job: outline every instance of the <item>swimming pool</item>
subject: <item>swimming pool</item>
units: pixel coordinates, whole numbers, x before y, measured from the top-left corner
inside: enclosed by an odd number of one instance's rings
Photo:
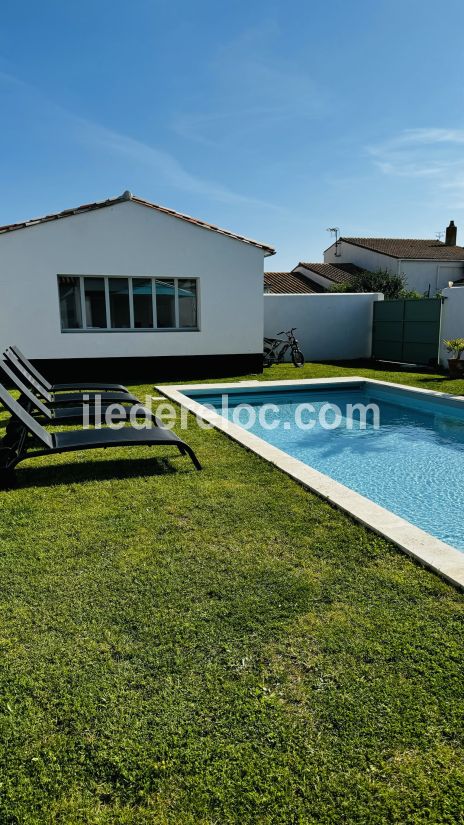
[[[377,529],[381,520],[384,525],[391,513],[397,516],[396,527],[403,527],[403,535],[411,524],[420,529],[412,537],[417,545],[424,541],[422,531],[440,541],[434,545],[435,551],[444,553],[444,547],[454,548],[454,564],[459,550],[464,571],[464,509],[462,505],[464,486],[464,400],[447,395],[364,379],[319,380],[312,381],[286,382],[245,382],[241,384],[189,386],[176,388],[192,412],[209,408],[211,421],[217,426],[220,418],[225,426],[218,425],[235,438],[271,460],[286,471],[297,464],[308,468],[307,485],[359,517],[359,513],[337,500],[338,494],[347,490],[378,506],[375,525],[367,518],[361,520]],[[350,404],[369,408],[362,425],[361,418],[351,413]],[[255,449],[258,440],[270,446],[270,450]],[[301,470],[297,478],[304,482],[305,474]],[[331,495],[330,479],[335,493]]]

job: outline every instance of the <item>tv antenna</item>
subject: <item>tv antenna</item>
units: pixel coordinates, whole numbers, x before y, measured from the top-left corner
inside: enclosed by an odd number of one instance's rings
[[[435,233],[436,239],[440,242],[444,234],[444,232],[442,231]]]
[[[342,254],[339,250],[341,241],[340,240],[340,236],[339,238],[340,231],[339,227],[330,227],[332,228],[327,228],[327,231],[331,233],[331,234],[335,239],[335,251],[334,256],[338,257]]]

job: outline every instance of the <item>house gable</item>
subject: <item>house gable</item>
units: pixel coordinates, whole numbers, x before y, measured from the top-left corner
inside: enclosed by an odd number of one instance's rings
[[[121,196],[83,205],[70,209],[17,223],[0,226],[0,235],[19,230],[37,226],[47,223],[95,211],[127,202],[131,202],[167,215],[201,228],[232,238],[236,240],[262,249],[265,256],[276,254],[274,248],[228,230],[151,202],[134,195],[126,190]]]

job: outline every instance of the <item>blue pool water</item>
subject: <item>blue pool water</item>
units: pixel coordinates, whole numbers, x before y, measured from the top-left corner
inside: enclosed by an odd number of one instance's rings
[[[424,398],[413,391],[359,384],[341,389],[334,385],[317,389],[291,388],[285,391],[249,391],[245,394],[228,393],[228,410],[222,410],[221,394],[193,391],[187,394],[198,402],[210,405],[236,423],[242,424],[248,420],[251,411],[236,407],[249,404],[257,415],[263,404],[277,404],[279,413],[266,413],[266,421],[279,420],[276,429],[265,429],[257,418],[249,430],[271,444],[338,481],[453,546],[464,551],[464,404],[433,397]],[[343,413],[341,425],[331,430],[324,429],[319,422],[310,430],[299,429],[294,420],[297,405],[311,403],[316,412],[301,415],[303,422],[316,419],[323,404],[336,404]],[[361,429],[355,415],[351,430],[347,424],[346,406],[357,403],[378,405],[380,428],[374,429],[372,414],[367,415],[367,429]],[[335,420],[328,411],[327,421]]]

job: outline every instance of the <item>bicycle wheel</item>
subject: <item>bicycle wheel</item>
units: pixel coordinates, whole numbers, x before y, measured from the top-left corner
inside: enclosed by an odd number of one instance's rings
[[[301,367],[305,364],[305,359],[303,353],[298,349],[300,348],[296,348],[292,349],[292,360],[295,367]]]

